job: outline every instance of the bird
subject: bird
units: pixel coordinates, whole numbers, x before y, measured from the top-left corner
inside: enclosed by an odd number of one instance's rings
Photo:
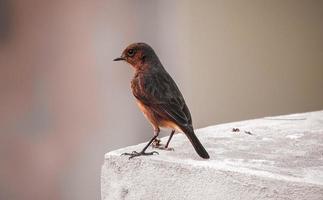
[[[124,153],[121,155],[128,155],[130,159],[139,156],[158,154],[158,151],[146,152],[147,148],[153,143],[154,144],[162,149],[168,149],[169,144],[175,132],[183,132],[187,137],[200,157],[205,159],[209,159],[209,155],[195,134],[193,127],[191,114],[179,89],[175,82],[163,66],[153,48],[147,44],[142,42],[130,44],[123,52],[121,56],[112,61],[125,61],[133,67],[134,71],[134,75],[131,82],[131,89],[139,108],[152,126],[154,131],[154,135],[144,148],[140,152],[134,151],[131,153]],[[159,143],[158,136],[160,132],[160,128],[168,128],[172,130],[166,145],[162,147]]]

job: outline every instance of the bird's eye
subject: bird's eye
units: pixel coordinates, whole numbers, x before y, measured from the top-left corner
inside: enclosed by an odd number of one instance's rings
[[[127,55],[131,57],[133,56],[135,52],[134,49],[130,49],[127,51]]]

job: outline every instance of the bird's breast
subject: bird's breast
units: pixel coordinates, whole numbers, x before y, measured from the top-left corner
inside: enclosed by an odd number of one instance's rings
[[[160,120],[159,122],[159,126],[161,127],[173,129],[179,132],[183,132],[179,126],[175,123],[169,120]]]
[[[137,104],[139,108],[147,119],[148,120],[149,120],[152,125],[160,127],[173,129],[179,132],[183,132],[177,124],[169,120],[167,120],[157,116],[154,112],[154,111],[149,108],[148,106],[144,105],[141,101],[137,100]]]
[[[141,101],[137,100],[137,104],[139,108],[146,118],[154,127],[158,127],[158,121],[154,113],[148,106],[144,105]]]
[[[142,113],[144,114],[147,119],[149,114],[150,115],[151,115],[149,110],[148,109],[141,101],[137,100],[137,104]]]

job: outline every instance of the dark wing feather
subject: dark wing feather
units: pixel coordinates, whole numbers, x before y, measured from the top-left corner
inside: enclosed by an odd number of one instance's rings
[[[132,84],[136,84],[138,86],[133,88],[133,93],[136,98],[143,103],[151,108],[157,114],[163,118],[171,121],[175,123],[181,127],[189,125],[192,125],[192,121],[190,113],[182,95],[174,81],[166,71],[161,71],[153,73],[145,74],[140,74],[134,79]]]

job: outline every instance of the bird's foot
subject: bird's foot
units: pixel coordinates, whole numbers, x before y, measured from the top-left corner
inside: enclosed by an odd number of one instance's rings
[[[161,140],[158,138],[157,138],[153,140],[152,145],[153,148],[159,148],[157,147],[161,146]]]
[[[172,151],[174,151],[174,148],[168,147],[167,147],[164,145],[160,145],[156,147],[153,148],[157,148],[161,150]]]
[[[156,151],[148,152],[142,151],[140,152],[134,151],[131,153],[124,153],[120,155],[124,155],[129,156],[129,159],[140,156],[147,156],[149,155],[160,154]]]
[[[160,150],[174,151],[174,148],[166,147],[166,145],[162,144],[160,139],[158,138],[157,138],[153,141],[152,146],[153,148],[162,149]]]

